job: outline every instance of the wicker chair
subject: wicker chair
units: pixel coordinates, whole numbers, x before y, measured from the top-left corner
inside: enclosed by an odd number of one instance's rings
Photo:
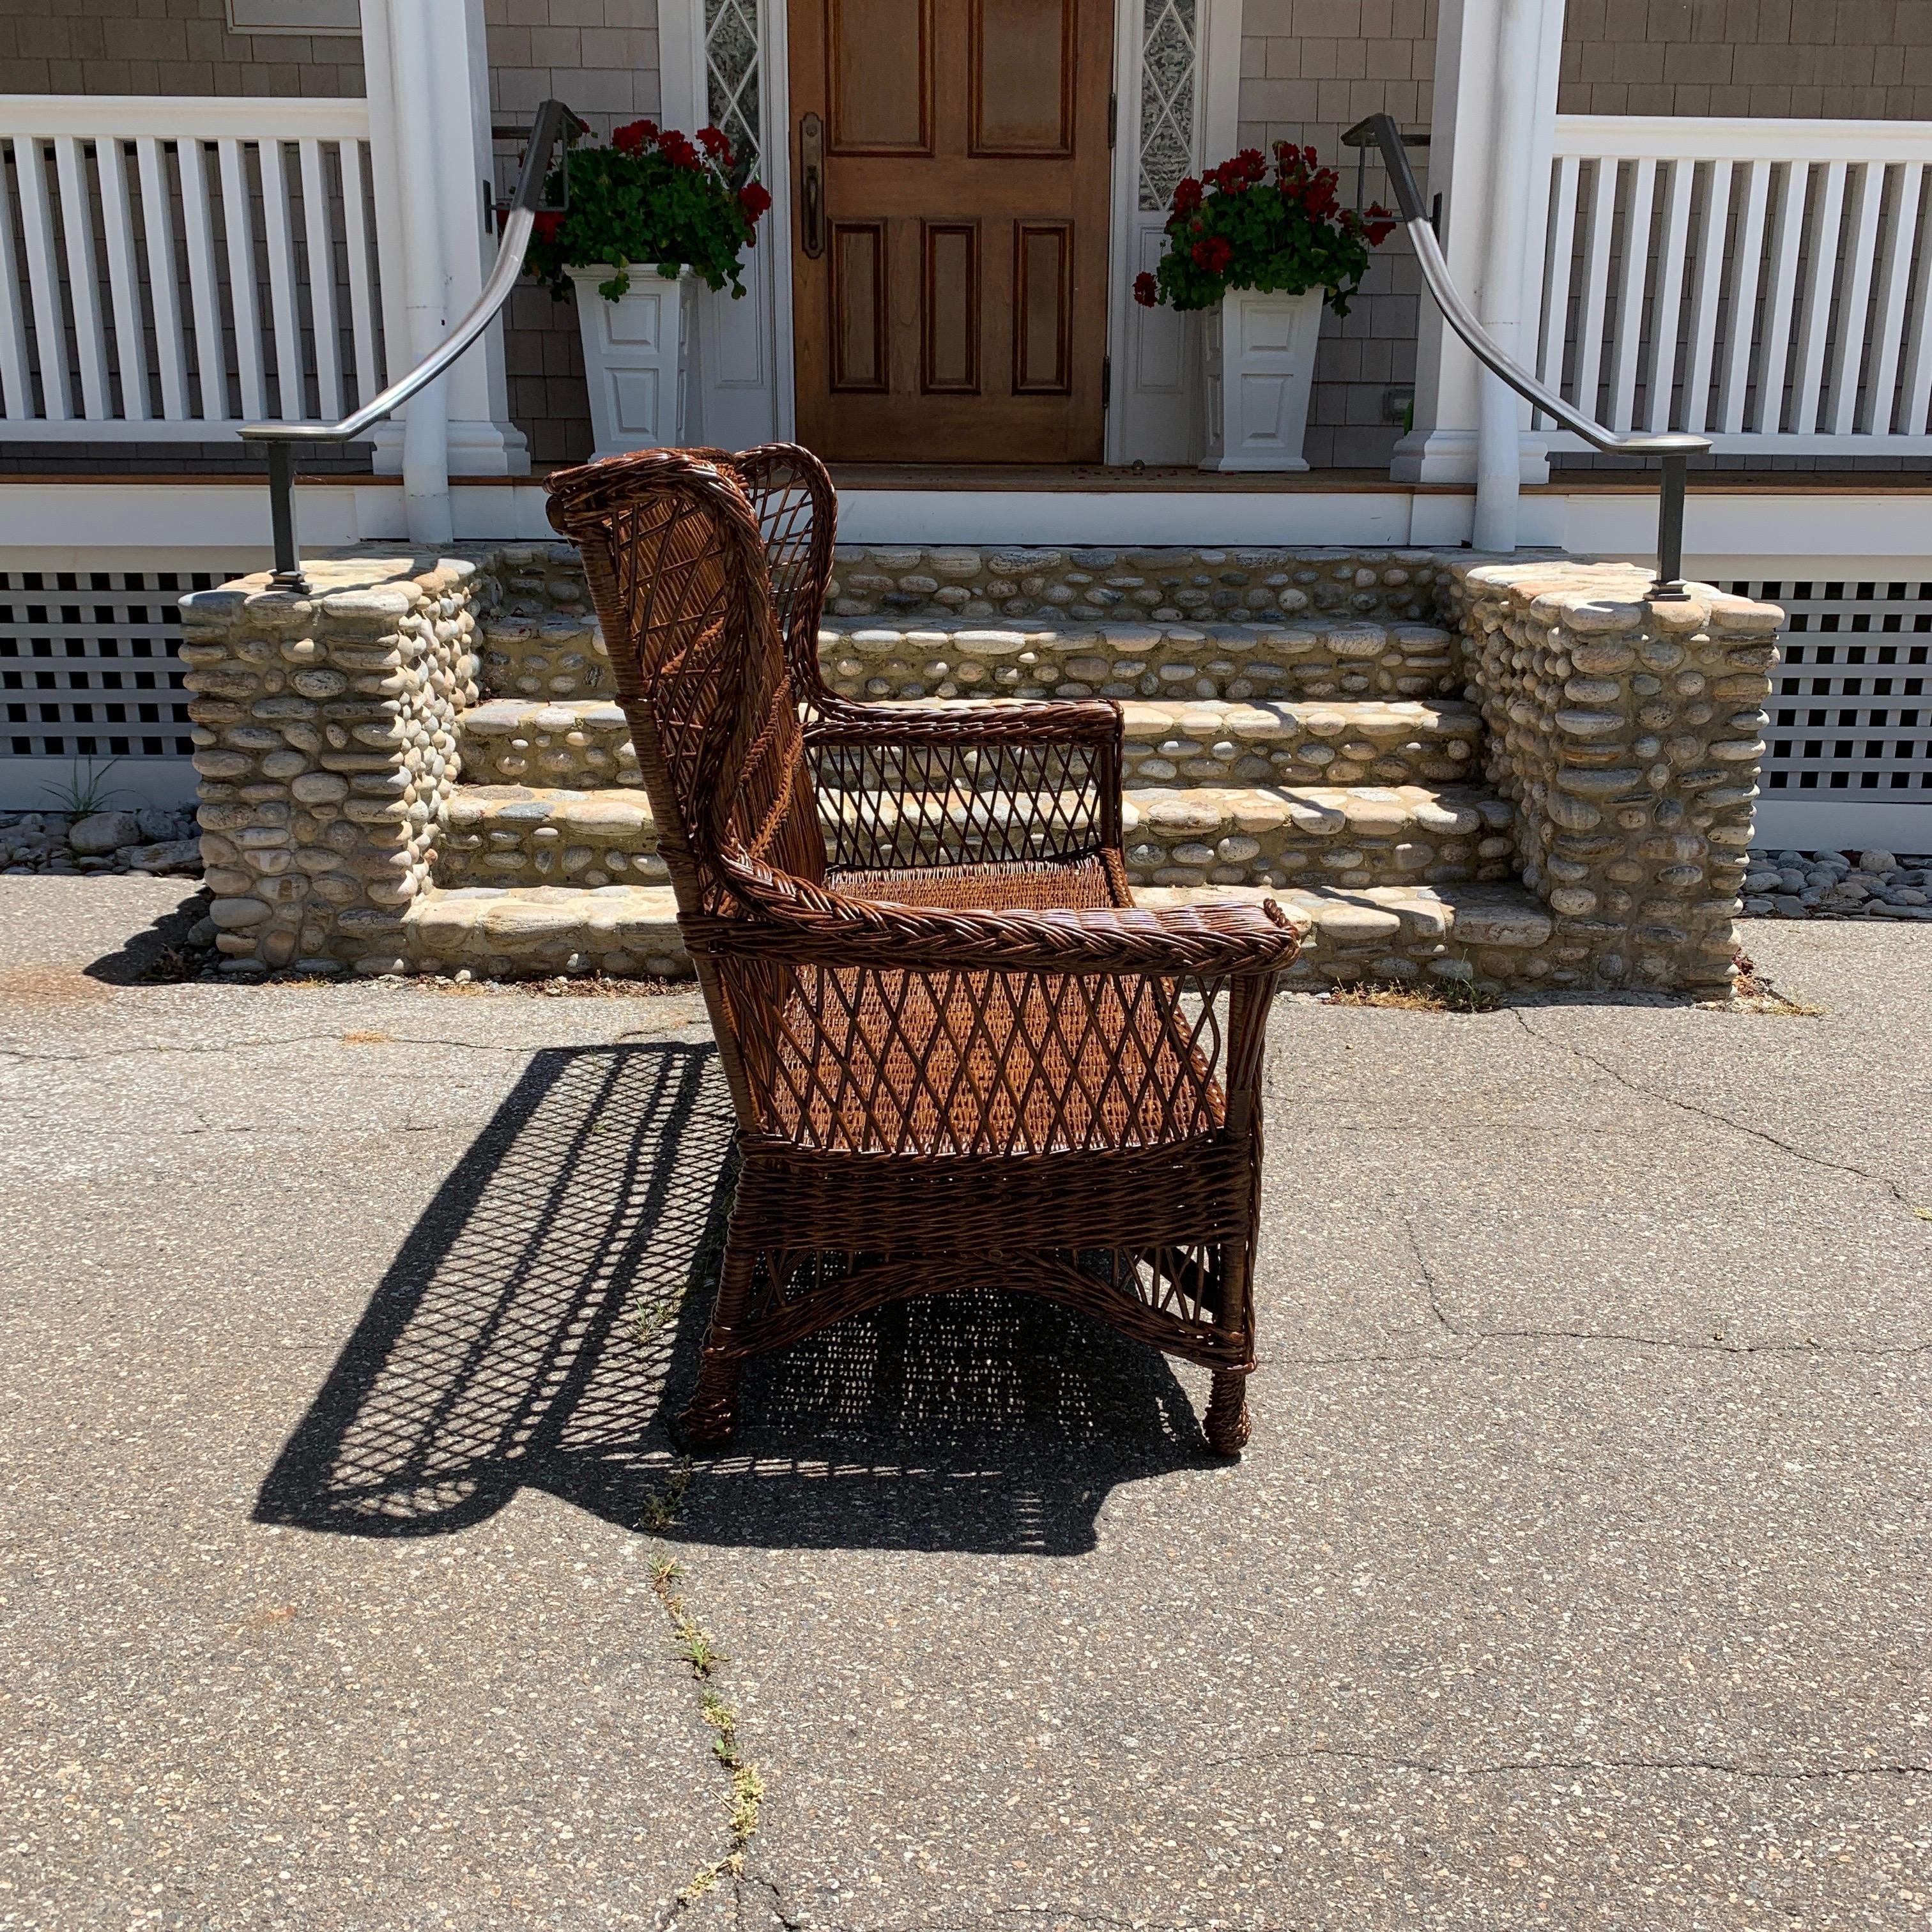
[[[1154,913],[1132,908],[1121,858],[1120,714],[1105,701],[874,707],[838,699],[819,678],[815,637],[830,561],[832,493],[821,467],[804,452],[777,445],[740,455],[654,451],[589,464],[549,479],[550,520],[582,553],[736,1110],[742,1160],[716,1302],[684,1432],[700,1443],[729,1437],[742,1360],[887,1301],[995,1280],[1082,1309],[1118,1330],[1214,1371],[1204,1432],[1216,1450],[1237,1454],[1249,1432],[1244,1384],[1254,1362],[1251,1279],[1262,1150],[1258,1087],[1268,1004],[1298,942],[1273,902]]]

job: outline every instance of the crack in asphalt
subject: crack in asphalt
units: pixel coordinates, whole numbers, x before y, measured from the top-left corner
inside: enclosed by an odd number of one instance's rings
[[[0,1058],[28,1064],[56,1064],[87,1063],[152,1055],[218,1056],[286,1046],[322,1042],[370,1047],[395,1046],[443,1047],[486,1053],[529,1053],[543,1050],[542,1042],[503,1042],[440,1037],[386,1035],[381,1039],[347,1039],[341,1030],[208,1044],[152,1044],[91,1052],[40,1053],[0,1046]],[[616,1042],[591,1042],[590,1051]]]
[[[1314,1366],[1352,1362],[1406,1362],[1463,1360],[1484,1346],[1496,1342],[1563,1340],[1739,1356],[1785,1354],[1810,1356],[1885,1358],[1932,1352],[1932,1340],[1877,1345],[1804,1341],[1755,1342],[1700,1340],[1590,1329],[1552,1328],[1478,1328],[1454,1318],[1442,1304],[1442,1288],[1412,1218],[1403,1216],[1400,1222],[1423,1285],[1431,1315],[1445,1332],[1468,1345],[1461,1348],[1402,1354],[1382,1352],[1332,1356],[1278,1356],[1269,1359]]]
[[[1540,1772],[1574,1774],[1625,1771],[1694,1773],[1731,1777],[1757,1782],[1818,1782],[1870,1777],[1932,1778],[1932,1762],[1887,1762],[1865,1766],[1772,1768],[1728,1760],[1690,1756],[1582,1759],[1526,1758],[1464,1764],[1354,1750],[1344,1747],[1312,1745],[1303,1750],[1264,1754],[1270,1759],[1291,1758],[1298,1762],[1323,1757],[1361,1763],[1378,1768],[1455,1778],[1484,1778]],[[1251,1756],[1232,1756],[1202,1763],[1203,1771],[1256,1762]]]
[[[1702,1120],[1728,1128],[1779,1150],[1804,1163],[1831,1172],[1862,1178],[1881,1187],[1910,1211],[1914,1204],[1898,1182],[1885,1175],[1804,1150],[1763,1128],[1714,1109],[1704,1107],[1632,1078],[1621,1068],[1571,1042],[1543,1033],[1531,1024],[1523,1007],[1509,1008],[1522,1031],[1534,1041],[1564,1052],[1604,1073],[1615,1084],[1634,1094],[1653,1099]]]

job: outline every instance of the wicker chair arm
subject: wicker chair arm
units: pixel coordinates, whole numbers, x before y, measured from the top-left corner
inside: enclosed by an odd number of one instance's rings
[[[692,950],[823,965],[890,969],[963,968],[1208,976],[1274,976],[1290,966],[1299,950],[1300,937],[1275,902],[1212,903],[1199,908],[1155,911],[1126,908],[985,912],[938,909],[866,898],[772,873],[761,866],[731,864],[734,884],[764,916],[753,922],[686,916],[686,941]]]

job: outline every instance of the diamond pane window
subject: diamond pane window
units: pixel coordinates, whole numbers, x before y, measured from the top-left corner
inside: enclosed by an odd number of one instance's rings
[[[736,174],[741,182],[755,171],[761,155],[758,16],[758,0],[704,0],[704,10],[708,118],[730,140],[738,158]]]
[[[1177,185],[1192,166],[1194,142],[1196,79],[1198,62],[1197,0],[1144,0],[1138,205],[1142,210],[1156,211],[1166,207]]]

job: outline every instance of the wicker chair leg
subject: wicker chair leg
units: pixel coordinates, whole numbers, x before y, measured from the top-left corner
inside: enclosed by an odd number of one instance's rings
[[[749,1296],[755,1258],[746,1252],[737,1240],[728,1235],[717,1298],[706,1338],[696,1388],[680,1420],[679,1433],[687,1443],[710,1446],[721,1444],[729,1440],[736,1426],[740,1381],[744,1357],[720,1337],[730,1335],[742,1318]]]
[[[1251,1419],[1246,1399],[1246,1372],[1240,1370],[1217,1371],[1213,1376],[1210,1399],[1204,1424],[1204,1433],[1210,1448],[1220,1455],[1238,1457],[1250,1438]]]

